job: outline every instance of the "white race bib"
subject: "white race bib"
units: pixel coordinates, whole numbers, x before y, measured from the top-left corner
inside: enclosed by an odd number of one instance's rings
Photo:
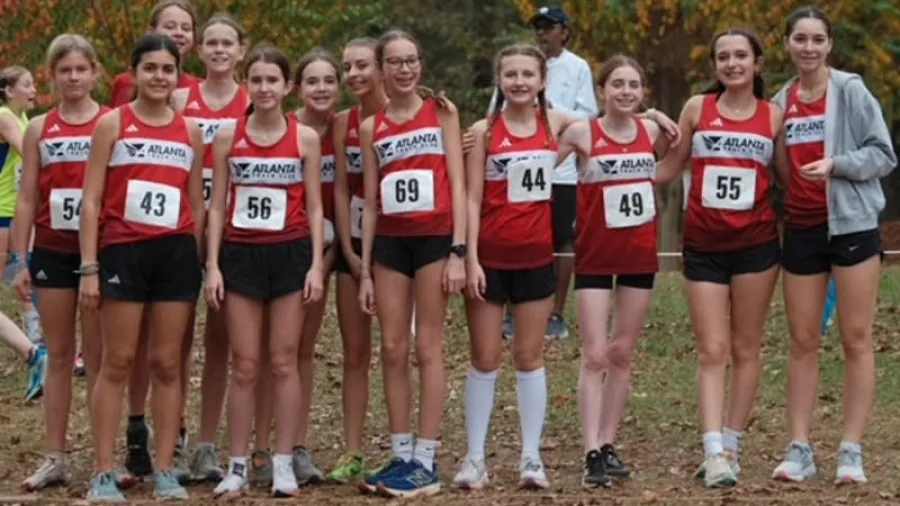
[[[213,173],[213,169],[209,168],[203,168],[202,172],[203,178],[203,197],[206,209],[208,210],[211,201],[212,193]]]
[[[362,224],[364,205],[365,202],[363,198],[353,195],[350,202],[351,223],[351,238],[360,239],[362,238]]]
[[[51,228],[55,230],[66,230],[75,231],[79,230],[79,224],[82,201],[82,189],[78,188],[73,188],[65,189],[57,188],[51,190],[49,198],[50,216]]]
[[[387,215],[414,212],[427,212],[435,209],[434,175],[433,171],[425,169],[415,169],[413,170],[404,170],[388,174],[381,180],[381,190],[382,212]]]
[[[335,232],[334,226],[331,220],[326,218],[324,221],[324,237],[323,241],[326,248],[330,246],[334,242]]]
[[[23,162],[19,162],[14,166],[15,174],[15,188],[18,193],[20,186],[22,177],[23,169]]]
[[[551,199],[552,182],[548,170],[538,161],[521,161],[509,164],[507,168],[507,198],[510,203],[545,201]]]
[[[755,201],[756,173],[754,169],[746,168],[728,167],[708,165],[704,169],[702,185],[702,205],[707,208],[730,210],[747,210],[752,209]]]
[[[656,214],[654,189],[650,182],[645,181],[637,183],[623,184],[604,187],[603,193],[606,223],[607,227],[611,229],[634,227],[639,226],[652,221]]]
[[[125,211],[125,219],[133,222],[165,228],[176,228],[180,217],[180,206],[181,192],[178,188],[164,184],[140,180],[129,180],[127,188]]]
[[[270,188],[238,186],[235,192],[236,201],[232,221],[235,227],[243,229],[253,229],[274,231],[283,230],[285,225],[287,202],[287,195],[286,190],[277,188]]]

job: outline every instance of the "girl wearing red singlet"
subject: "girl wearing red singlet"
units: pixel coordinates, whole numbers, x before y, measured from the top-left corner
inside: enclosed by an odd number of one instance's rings
[[[251,106],[234,128],[221,128],[214,141],[214,176],[207,253],[207,300],[214,309],[225,307],[233,364],[233,383],[229,394],[228,415],[230,458],[228,473],[215,489],[216,496],[237,496],[247,487],[248,451],[256,384],[260,369],[261,341],[267,340],[275,394],[276,445],[273,460],[272,493],[277,497],[295,497],[300,494],[292,468],[292,448],[296,436],[300,394],[297,360],[300,337],[309,304],[314,304],[322,297],[323,233],[322,201],[320,191],[320,140],[314,130],[298,123],[295,115],[283,113],[282,102],[291,90],[290,65],[282,52],[272,47],[255,50],[248,59],[246,73]],[[268,320],[268,335],[263,336],[264,320]]]
[[[710,54],[718,80],[708,92],[690,98],[680,117],[683,139],[693,139],[672,148],[657,169],[657,181],[666,183],[679,176],[690,155],[692,180],[684,226],[684,271],[688,303],[698,348],[698,393],[705,460],[696,473],[710,487],[735,486],[740,468],[738,464],[742,431],[753,407],[760,377],[761,336],[778,273],[779,251],[776,217],[769,200],[774,141],[782,134],[782,110],[763,99],[764,88],[761,74],[762,45],[754,35],[739,28],[718,33],[710,43]],[[731,398],[723,427],[726,373],[729,357],[731,361]]]
[[[147,347],[147,327],[150,317],[145,314],[136,360],[129,383],[128,392],[129,416],[126,431],[126,469],[133,475],[139,477],[152,475],[153,470],[149,447],[150,437],[144,414],[150,385],[149,361]],[[192,4],[187,0],[161,0],[152,9],[149,23],[150,33],[164,34],[172,38],[179,50],[182,63],[194,47],[196,24],[196,16]],[[117,107],[135,99],[134,78],[131,72],[125,72],[115,78],[112,84],[110,106]],[[175,456],[175,465],[173,469],[178,479],[184,482],[188,476],[186,429],[182,420]],[[184,72],[179,72],[177,88],[188,87],[197,82],[197,78]],[[182,389],[186,392],[188,374],[184,374]],[[193,325],[190,324],[190,337],[193,338]]]
[[[239,117],[243,116],[249,103],[247,89],[236,81],[236,67],[243,60],[246,50],[244,29],[226,14],[217,14],[210,18],[200,31],[199,53],[208,74],[204,81],[175,91],[172,98],[173,107],[198,123],[203,133],[204,150],[203,159],[203,191],[207,209],[211,198],[213,165],[212,142],[219,128],[234,125]],[[175,450],[175,471],[182,482],[189,478],[195,481],[219,482],[224,474],[217,456],[215,445],[222,408],[227,387],[228,367],[228,346],[224,312],[208,309],[204,334],[205,357],[201,385],[201,406],[199,439],[193,457],[187,463],[187,436],[183,417],[180,437]],[[183,401],[186,401],[188,381],[192,364],[190,351],[193,340],[193,323],[185,337],[183,352]]]
[[[196,25],[196,16],[193,6],[189,0],[161,0],[153,8],[150,15],[149,27],[151,33],[159,33],[167,35],[173,39],[179,49],[182,60],[193,50]],[[116,76],[113,81],[110,93],[110,106],[117,107],[133,100],[135,92],[134,78],[130,72],[125,72]],[[180,71],[176,88],[188,87],[198,82],[198,77]]]
[[[56,37],[48,49],[48,66],[60,96],[60,103],[47,113],[31,119],[23,141],[23,168],[15,215],[16,219],[11,250],[25,258],[34,225],[34,249],[29,268],[18,272],[15,283],[20,299],[30,301],[33,287],[40,295],[43,324],[50,365],[44,387],[44,401],[47,456],[37,471],[22,483],[26,490],[32,491],[67,482],[69,464],[66,452],[66,434],[72,398],[72,363],[75,357],[79,278],[76,272],[80,265],[78,230],[83,178],[89,151],[91,135],[99,117],[108,110],[89,96],[99,72],[96,51],[83,36],[66,34]],[[89,404],[101,357],[100,326],[97,311],[82,311],[81,318],[87,377],[87,395]]]
[[[371,356],[371,317],[362,311],[358,300],[361,260],[362,214],[364,198],[359,131],[360,122],[384,108],[387,103],[383,80],[378,68],[375,56],[376,40],[371,38],[352,39],[345,47],[342,58],[344,81],[351,92],[357,97],[359,104],[336,114],[332,128],[335,156],[334,221],[340,248],[336,253],[334,268],[336,272],[336,304],[344,354],[342,388],[345,447],[344,453],[328,476],[328,480],[337,483],[346,483],[364,477],[363,441],[369,389],[369,367]]]
[[[557,137],[572,120],[561,113],[548,110],[545,95],[547,71],[546,57],[535,46],[515,44],[504,48],[497,55],[495,72],[499,98],[487,118],[476,122],[470,129],[477,137],[467,157],[468,246],[467,309],[472,364],[468,374],[465,399],[468,440],[468,452],[454,480],[456,486],[465,489],[481,489],[488,481],[485,459],[485,446],[503,348],[501,330],[504,317],[504,304],[512,303],[514,326],[518,331],[513,342],[522,436],[522,454],[519,467],[521,488],[549,488],[539,448],[547,404],[547,385],[543,359],[544,329],[552,310],[552,296],[555,290],[551,209],[551,179],[557,156]]]
[[[783,244],[783,293],[791,337],[787,387],[787,413],[790,441],[784,457],[773,473],[775,479],[798,482],[812,478],[817,472],[810,436],[818,391],[820,328],[831,274],[837,294],[837,309],[844,364],[843,432],[836,457],[836,483],[866,484],[861,443],[874,400],[876,369],[872,338],[877,303],[883,251],[878,224],[886,200],[879,180],[888,176],[898,163],[891,137],[879,103],[858,75],[827,66],[827,59],[833,44],[830,19],[819,9],[805,6],[793,12],[786,20],[784,39],[798,74],[783,85],[772,101],[785,108],[785,141],[775,149],[780,158],[779,172],[788,189]]]
[[[576,150],[579,159],[575,251],[575,276],[576,306],[582,341],[582,358],[578,389],[585,457],[583,486],[611,486],[611,478],[626,478],[631,473],[617,455],[614,443],[628,397],[632,357],[649,310],[655,274],[658,270],[656,202],[653,181],[656,165],[655,154],[665,152],[669,143],[656,122],[636,117],[635,110],[643,102],[645,81],[642,67],[632,58],[616,54],[601,67],[597,82],[598,94],[605,113],[601,118],[579,123],[567,130],[560,142],[560,157]],[[609,333],[609,318],[614,297],[615,328]]]
[[[81,263],[80,298],[87,309],[97,309],[102,294],[101,320],[104,332],[102,365],[92,396],[92,415],[97,474],[92,478],[88,498],[94,501],[124,501],[112,473],[115,442],[124,391],[136,351],[144,310],[150,307],[152,395],[155,427],[154,490],[159,499],[183,499],[188,496],[172,471],[174,446],[177,438],[180,400],[181,347],[201,283],[198,244],[206,221],[202,195],[202,134],[199,127],[169,106],[170,95],[176,85],[180,58],[177,46],[164,34],[146,34],[137,41],[131,57],[138,98],[102,116],[94,130],[84,182],[80,227]]]
[[[385,109],[359,124],[365,199],[362,221],[362,256],[359,297],[363,310],[372,315],[377,311],[382,330],[382,363],[394,459],[360,485],[365,491],[380,490],[383,494],[407,497],[440,491],[434,460],[440,429],[446,387],[442,353],[443,327],[449,294],[458,293],[465,283],[465,232],[466,208],[460,128],[456,107],[446,99],[418,86],[423,71],[420,46],[411,35],[393,29],[379,39],[375,53],[391,100]],[[410,423],[412,386],[409,374],[409,340],[413,297],[417,308],[416,350],[420,366],[421,402],[418,438],[413,445]]]

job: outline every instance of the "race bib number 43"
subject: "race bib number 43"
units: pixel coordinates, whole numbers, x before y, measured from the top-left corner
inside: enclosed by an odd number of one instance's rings
[[[623,184],[605,187],[603,191],[606,224],[609,229],[636,227],[652,221],[656,214],[655,205],[655,196],[653,188],[650,182],[646,181],[638,183]]]
[[[67,189],[57,188],[51,190],[49,198],[51,224],[51,228],[55,230],[66,230],[75,231],[79,230],[79,224],[82,201],[82,190],[79,188],[73,188]]]
[[[727,167],[719,166],[705,166],[702,184],[702,204],[705,208],[728,210],[747,210],[752,209],[755,201],[756,170],[748,168]]]
[[[404,170],[387,174],[381,181],[381,190],[382,212],[386,215],[414,212],[427,212],[435,209],[434,172],[423,168],[415,170]]]
[[[125,219],[136,223],[172,229],[177,227],[180,215],[180,205],[181,193],[179,189],[169,185],[141,180],[129,180],[127,189],[125,211]]]
[[[537,161],[523,161],[510,164],[507,169],[507,198],[510,203],[515,203],[541,201],[548,201],[551,197],[552,186],[548,181],[547,169]]]
[[[236,228],[275,231],[284,230],[287,202],[287,194],[285,189],[238,186],[235,192],[235,204],[232,222]]]

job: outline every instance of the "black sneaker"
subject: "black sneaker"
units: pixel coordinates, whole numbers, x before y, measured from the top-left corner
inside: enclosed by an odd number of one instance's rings
[[[125,465],[128,472],[136,478],[153,475],[153,468],[151,456],[149,450],[149,429],[144,421],[138,422],[129,422],[126,429],[126,433],[127,451]]]
[[[617,455],[614,447],[610,444],[606,444],[601,447],[600,452],[604,469],[607,475],[614,478],[628,478],[630,475],[630,471]]]
[[[612,481],[605,471],[603,464],[603,460],[600,452],[596,450],[592,450],[586,455],[585,462],[584,473],[582,481],[582,485],[587,488],[598,487],[612,487]]]

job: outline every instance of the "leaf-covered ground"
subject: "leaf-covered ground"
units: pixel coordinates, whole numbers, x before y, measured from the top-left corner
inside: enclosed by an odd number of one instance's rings
[[[477,494],[463,494],[447,487],[465,450],[463,399],[468,350],[464,318],[459,301],[454,301],[447,323],[445,353],[449,386],[439,465],[445,488],[441,495],[421,502],[469,506],[495,504],[731,504],[895,504],[900,498],[900,370],[896,366],[900,353],[900,270],[891,267],[884,274],[875,339],[878,352],[878,398],[865,444],[870,485],[856,488],[836,488],[833,484],[834,456],[840,436],[842,363],[836,327],[825,340],[821,351],[822,376],[813,440],[821,473],[812,481],[798,486],[775,483],[769,477],[787,441],[785,427],[785,358],[788,340],[781,296],[776,296],[766,328],[762,386],[744,443],[742,483],[734,490],[707,491],[690,477],[702,455],[696,414],[694,346],[683,296],[682,278],[677,272],[660,276],[651,315],[634,366],[633,392],[621,434],[621,454],[635,471],[632,478],[609,489],[584,491],[580,486],[582,450],[575,393],[579,355],[577,326],[568,340],[548,343],[545,348],[549,375],[550,403],[542,451],[553,487],[539,494],[515,489],[520,446],[514,375],[507,359],[501,378],[487,449],[493,487]],[[73,460],[73,481],[69,487],[29,496],[20,491],[19,484],[40,462],[43,450],[42,413],[41,406],[23,403],[24,371],[8,350],[2,349],[0,359],[0,503],[44,503],[81,502],[92,467],[92,452],[82,379],[78,379],[68,446]],[[317,347],[317,379],[309,444],[320,467],[328,468],[339,457],[341,445],[340,401],[341,351],[334,310],[330,308]],[[373,357],[368,449],[369,462],[380,461],[389,450],[377,354]],[[324,486],[310,489],[303,501],[318,504],[380,504],[384,499],[362,496],[354,488]],[[128,493],[128,497],[139,502],[152,502],[151,485],[143,484]],[[19,313],[8,287],[2,291],[0,306],[7,315]],[[191,487],[192,503],[211,501],[211,486]],[[197,430],[198,388],[192,390],[190,400],[192,434]],[[203,349],[197,349],[192,385],[198,385]],[[270,502],[265,491],[258,491],[241,502]],[[223,421],[219,451],[226,447]]]

